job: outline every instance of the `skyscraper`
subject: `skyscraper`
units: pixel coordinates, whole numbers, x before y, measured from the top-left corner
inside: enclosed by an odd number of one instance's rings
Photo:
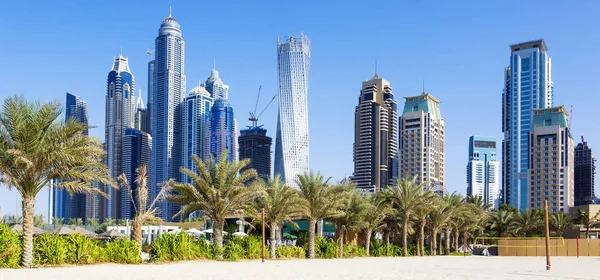
[[[220,97],[215,100],[210,112],[210,119],[208,123],[206,142],[210,144],[210,154],[215,157],[216,160],[219,160],[221,154],[224,150],[228,150],[227,159],[229,161],[237,160],[238,151],[237,146],[237,123],[234,117],[233,110],[227,99]]]
[[[594,204],[595,200],[595,194],[594,190],[595,182],[595,158],[590,147],[582,136],[582,142],[575,147],[574,164],[574,205],[577,206],[590,204]]]
[[[574,207],[574,142],[570,132],[568,121],[568,112],[564,106],[541,109],[535,109],[527,142],[531,159],[528,164],[528,173],[526,179],[529,183],[526,189],[527,200],[527,207],[542,209],[544,200],[548,200],[549,212],[563,212],[568,213],[569,207]]]
[[[185,101],[183,119],[183,157],[184,167],[193,171],[197,171],[196,167],[190,156],[195,155],[204,160],[208,158],[210,151],[206,149],[207,145],[208,122],[210,118],[210,111],[213,103],[213,99],[208,91],[202,86],[197,86],[190,91]],[[191,183],[191,179],[182,173],[182,182]]]
[[[208,92],[209,92],[211,97],[216,100],[217,98],[221,97],[227,99],[228,99],[228,94],[229,86],[224,84],[222,80],[219,76],[219,72],[215,69],[212,69],[210,75],[205,83],[204,87],[205,87]]]
[[[152,123],[153,125],[152,119],[153,97],[153,93],[156,88],[155,80],[154,71],[155,60],[151,59],[148,64],[148,90],[147,97],[148,95],[146,108],[147,110],[147,127],[148,131],[147,132],[152,135]],[[147,52],[151,57],[152,53],[148,50],[147,51]]]
[[[140,89],[139,94],[136,103],[135,107],[136,107],[135,111],[134,120],[134,127],[135,129],[149,133],[149,129],[148,114],[147,109],[143,102],[141,95],[141,91]]]
[[[496,145],[496,139],[492,137],[475,136],[471,136],[469,140],[469,160],[467,166],[467,196],[479,196],[485,202],[495,209],[498,209],[500,202],[500,186],[499,182],[500,168],[497,158]]]
[[[398,118],[397,105],[389,82],[375,74],[372,78],[363,82],[359,98],[359,103],[355,110],[354,168],[352,180],[360,188],[364,190],[376,191],[391,185],[398,176]]]
[[[529,161],[529,156],[527,147],[529,134],[532,122],[534,109],[553,107],[553,84],[551,78],[551,60],[547,53],[547,47],[544,40],[537,40],[518,44],[511,45],[510,67],[505,70],[505,86],[502,110],[503,114],[502,128],[504,133],[503,148],[504,175],[503,182],[503,196],[504,202],[521,209],[527,209],[527,199],[528,195],[527,188],[527,173]]]
[[[137,201],[135,194],[138,186],[136,180],[138,175],[137,171],[141,166],[145,165],[148,171],[151,167],[151,162],[152,138],[148,133],[132,128],[126,128],[123,140],[123,147],[122,170],[126,177],[130,186],[129,190],[123,189],[121,191],[121,204],[120,215],[121,219],[133,219],[135,215],[134,205],[131,198],[133,197]],[[148,182],[150,172],[146,174],[146,181]]]
[[[271,152],[272,138],[266,135],[267,130],[259,126],[254,125],[240,131],[241,135],[238,139],[239,147],[239,160],[246,159],[246,158],[250,159],[250,164],[243,169],[242,171],[253,167],[257,172],[259,177],[266,181],[271,177]]]
[[[129,68],[128,63],[128,59],[119,54],[119,58],[115,58],[113,66],[107,77],[106,110],[105,116],[106,120],[105,125],[106,154],[107,164],[111,177],[115,179],[122,173],[122,158],[123,152],[122,148],[123,136],[126,128],[134,127],[135,115],[134,77]],[[121,199],[120,190],[108,186],[105,191],[109,199],[103,199],[104,207],[104,218],[120,219]]]
[[[430,94],[424,92],[420,95],[411,97],[406,97],[403,113],[400,120],[400,177],[409,179],[416,178],[416,184],[427,183],[437,193],[444,196],[446,192],[445,179],[445,157],[444,146],[445,130],[444,121],[441,115],[439,104],[440,102]]]
[[[152,74],[152,97],[150,101],[152,105],[151,114],[153,146],[152,153],[152,168],[151,177],[152,197],[157,196],[160,187],[157,185],[164,182],[171,178],[179,178],[181,162],[181,146],[182,142],[181,127],[181,105],[185,97],[186,89],[186,78],[184,70],[185,45],[179,23],[170,15],[162,21],[158,32],[158,36],[155,41],[155,51],[154,70]],[[166,221],[171,221],[173,216],[178,212],[178,207],[167,201],[163,201],[160,206],[161,210],[160,217]]]
[[[281,175],[282,180],[286,181],[288,185],[297,187],[296,180],[298,176],[309,170],[309,141],[308,118],[308,86],[310,63],[310,54],[311,50],[309,38],[303,34],[298,37],[290,36],[284,40],[278,39],[277,45],[278,57],[278,82],[279,106],[274,161],[274,173]]]
[[[79,218],[86,219],[86,194],[74,194],[71,197],[68,192],[63,188],[52,187],[50,191],[51,216],[55,218],[62,218],[66,221],[71,218]],[[70,93],[66,93],[65,119],[74,119],[79,122],[88,125],[88,121],[87,104],[78,96]],[[86,129],[83,133],[88,136],[88,130]]]

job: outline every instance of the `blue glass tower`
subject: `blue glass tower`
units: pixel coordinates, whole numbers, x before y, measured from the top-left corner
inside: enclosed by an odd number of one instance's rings
[[[183,124],[183,157],[184,167],[191,170],[196,171],[196,167],[190,155],[195,155],[204,160],[208,158],[210,154],[210,143],[207,139],[208,130],[211,108],[213,103],[213,99],[208,91],[202,86],[197,86],[189,92],[184,105]],[[181,173],[182,178],[182,182],[191,183],[191,179]]]
[[[65,221],[71,218],[80,218],[84,219],[86,216],[86,194],[75,194],[71,197],[65,189],[52,187],[50,194],[51,215],[55,218],[64,218]],[[87,104],[78,96],[70,93],[66,93],[65,119],[74,119],[87,125],[88,123]],[[88,130],[86,129],[83,133],[88,136]]]
[[[528,149],[528,137],[532,122],[534,109],[550,108],[553,104],[553,84],[551,78],[551,60],[547,53],[547,47],[544,40],[537,40],[518,44],[511,45],[510,67],[505,70],[505,88],[503,96],[503,121],[502,126],[504,134],[503,151],[504,176],[503,181],[503,202],[523,210],[527,208],[527,178],[529,154]]]
[[[134,205],[131,198],[135,196],[135,192],[137,188],[136,179],[138,175],[137,170],[143,165],[145,165],[149,171],[151,167],[151,162],[152,138],[148,133],[132,128],[126,128],[123,140],[123,149],[122,170],[126,177],[131,188],[130,190],[121,190],[121,204],[120,215],[121,219],[133,219],[135,215]],[[146,178],[146,182],[148,182],[150,178]],[[147,173],[147,177],[149,177],[149,173]]]
[[[106,105],[105,120],[106,162],[110,172],[111,177],[115,179],[122,174],[122,164],[123,150],[122,146],[125,129],[134,127],[135,122],[136,100],[134,94],[134,77],[129,68],[128,63],[128,59],[119,54],[119,57],[114,59],[113,69],[108,73],[107,80]],[[120,219],[121,199],[120,190],[108,186],[105,191],[109,199],[102,199],[102,218]]]
[[[237,147],[237,123],[234,118],[234,114],[233,109],[226,98],[219,97],[215,101],[211,109],[208,130],[207,140],[210,144],[210,153],[217,161],[224,150],[228,150],[227,159],[229,161],[237,160],[237,156],[238,152]]]
[[[500,168],[497,160],[496,143],[496,139],[492,137],[476,136],[471,136],[469,140],[469,160],[467,166],[467,196],[479,196],[484,202],[488,203],[495,209],[499,208],[500,197],[499,174]]]
[[[186,78],[184,69],[185,45],[179,23],[170,15],[161,22],[155,42],[155,60],[148,65],[152,73],[152,97],[148,100],[151,104],[151,114],[153,147],[152,152],[151,191],[151,197],[156,197],[160,188],[159,184],[166,182],[171,178],[179,178],[182,152],[181,147],[182,143],[181,126],[181,112],[186,90]],[[160,205],[160,217],[165,221],[171,221],[174,215],[179,211],[179,207],[167,201],[163,201]]]

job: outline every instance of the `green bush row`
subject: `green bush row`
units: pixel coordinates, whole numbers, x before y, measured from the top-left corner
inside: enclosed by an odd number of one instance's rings
[[[292,246],[278,246],[280,247],[276,247],[276,257],[279,259],[284,259],[297,258],[299,259],[306,258],[306,252],[302,247]]]
[[[0,224],[0,268],[14,268],[19,267],[21,256],[22,251],[22,247],[20,239],[18,234],[14,232],[9,229],[8,225],[4,224]]]

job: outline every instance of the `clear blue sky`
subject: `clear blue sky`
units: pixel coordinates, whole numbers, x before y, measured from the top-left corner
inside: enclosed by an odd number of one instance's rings
[[[186,45],[187,90],[208,77],[214,59],[225,83],[230,85],[230,100],[241,128],[246,125],[248,112],[253,109],[258,86],[262,85],[261,109],[276,92],[276,40],[278,36],[303,32],[313,40],[309,90],[310,168],[338,180],[353,173],[352,152],[354,125],[354,112],[362,82],[372,76],[377,58],[379,75],[391,82],[399,107],[403,106],[403,97],[420,94],[424,78],[425,89],[441,101],[441,110],[446,126],[446,183],[449,190],[464,194],[468,138],[472,134],[494,136],[501,140],[501,98],[504,68],[509,62],[509,44],[542,38],[546,40],[553,63],[553,80],[555,84],[555,105],[574,106],[573,128],[577,143],[581,134],[600,154],[600,134],[595,121],[599,104],[600,26],[600,2],[593,1],[389,1],[191,1],[3,1],[0,13],[3,23],[0,48],[0,95],[2,99],[16,93],[42,101],[57,100],[64,102],[66,92],[78,94],[88,103],[90,124],[97,126],[90,133],[103,140],[106,76],[121,47],[136,78],[136,92],[141,87],[146,102],[147,62],[146,48],[153,49],[160,23],[169,14],[169,5],[173,6],[173,15],[181,25]],[[275,136],[277,110],[275,101],[261,118],[271,137]],[[4,213],[15,212],[15,193],[2,188],[0,192],[0,205]],[[47,215],[47,190],[38,196],[37,211]]]

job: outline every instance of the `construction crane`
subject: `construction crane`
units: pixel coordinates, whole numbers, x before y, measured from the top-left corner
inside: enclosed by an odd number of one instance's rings
[[[249,121],[251,121],[252,125],[247,127],[249,128],[253,128],[262,127],[262,125],[258,127],[258,120],[260,117],[275,99],[278,95],[279,94],[275,94],[266,106],[262,109],[258,115],[256,114],[261,92],[262,86],[263,85],[259,86],[259,87],[256,101],[254,111],[249,113],[250,117],[249,116]]]

